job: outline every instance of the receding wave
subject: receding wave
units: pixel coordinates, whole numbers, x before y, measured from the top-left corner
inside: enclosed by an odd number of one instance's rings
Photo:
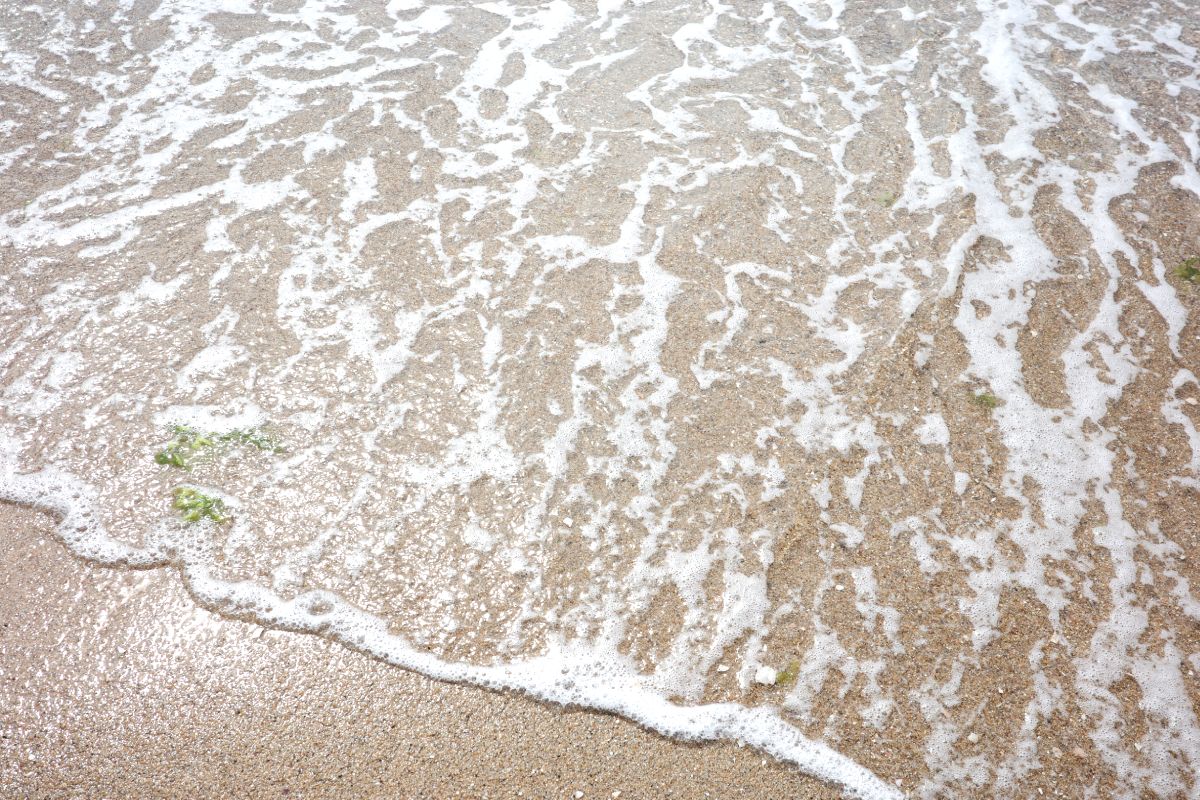
[[[1200,790],[1200,606],[1195,595],[1200,486],[1200,138],[1200,7],[1185,2],[886,2],[379,2],[180,2],[24,5],[0,21],[0,497],[55,512],[62,541],[81,557],[132,567],[172,566],[205,606],[272,626],[322,634],[411,670],[622,714],[673,737],[743,740],[862,797],[1030,797],[1055,788],[1086,797],[1188,796]]]

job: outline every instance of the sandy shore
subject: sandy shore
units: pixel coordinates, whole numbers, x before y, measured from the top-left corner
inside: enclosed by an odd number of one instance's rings
[[[163,570],[128,572],[96,567],[73,558],[52,537],[49,517],[0,503],[0,583],[6,587],[0,639],[0,796],[37,798],[274,797],[459,797],[608,798],[612,797],[833,798],[839,793],[751,750],[733,745],[695,746],[667,740],[610,715],[554,708],[517,696],[440,683],[383,664],[316,637],[268,630],[195,608],[173,576]]]
[[[0,22],[0,497],[64,515],[60,530],[32,509],[0,508],[0,797],[54,797],[833,797],[836,791],[735,742],[704,748],[671,741],[612,717],[430,680],[358,654],[368,650],[400,667],[619,712],[663,731],[744,739],[870,797],[963,800],[1200,798],[1200,37],[1200,4],[1013,0],[727,4],[664,0],[636,4],[274,0],[153,2],[25,4]]]

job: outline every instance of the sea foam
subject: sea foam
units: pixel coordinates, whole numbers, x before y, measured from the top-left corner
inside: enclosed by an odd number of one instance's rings
[[[30,4],[0,26],[5,137],[0,167],[13,186],[0,217],[4,292],[0,307],[0,498],[53,512],[61,540],[77,555],[112,566],[173,567],[206,607],[276,628],[320,634],[409,670],[619,714],[672,737],[743,741],[861,797],[1031,796],[1045,787],[1116,797],[1195,793],[1200,744],[1188,631],[1198,616],[1190,564],[1200,452],[1194,288],[1171,274],[1194,242],[1200,192],[1195,8],[1014,0],[972,3],[599,3],[304,3],[284,8],[182,1],[105,12]],[[206,451],[186,474],[153,461],[175,424],[218,435],[263,428],[283,442],[278,453],[229,444]],[[224,501],[232,519],[183,524],[169,503],[181,483]]]

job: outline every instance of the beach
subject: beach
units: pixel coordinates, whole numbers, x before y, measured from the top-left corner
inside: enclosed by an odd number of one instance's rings
[[[198,610],[173,579],[161,572],[119,572],[80,564],[53,541],[51,524],[34,512],[2,510],[5,602],[0,648],[0,764],[0,791],[5,797],[56,798],[148,797],[571,798],[653,797],[834,798],[839,792],[737,744],[690,745],[665,739],[612,716],[546,706],[528,698],[438,683],[372,660],[316,637],[274,632]]]
[[[1004,0],[893,2],[501,2],[166,0],[23,6],[0,22],[0,537],[4,572],[0,795],[20,797],[581,797],[1181,798],[1200,790],[1200,66],[1200,9],[1186,2]]]

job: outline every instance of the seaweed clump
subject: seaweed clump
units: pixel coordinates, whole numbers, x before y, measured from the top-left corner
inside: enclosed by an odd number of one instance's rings
[[[974,404],[982,408],[989,410],[994,409],[1000,405],[1000,399],[992,394],[985,392],[973,394],[971,399]]]
[[[257,429],[231,431],[221,434],[206,433],[188,426],[176,425],[171,428],[173,438],[164,448],[155,454],[154,459],[156,463],[186,470],[191,468],[200,456],[222,444],[230,444],[250,446],[263,451],[275,453],[282,452],[282,447],[273,437]]]
[[[251,447],[265,452],[276,453],[283,452],[283,448],[274,437],[258,429],[237,429],[220,434],[201,431],[185,425],[173,425],[170,430],[172,439],[154,455],[154,461],[158,464],[178,469],[189,470],[197,463],[220,454],[226,447],[239,446]],[[184,523],[189,524],[199,522],[206,519],[221,525],[231,519],[223,500],[191,486],[177,486],[173,491],[173,506]]]
[[[1195,284],[1200,284],[1200,257],[1192,257],[1183,261],[1174,271],[1174,275],[1182,280]]]
[[[209,495],[194,488],[185,486],[179,486],[174,489],[174,508],[179,511],[181,519],[186,523],[194,523],[208,518],[219,525],[229,520],[224,502],[220,498]]]
[[[795,683],[799,676],[800,672],[800,664],[798,660],[792,659],[784,669],[778,673],[776,680],[776,686],[787,687]]]

